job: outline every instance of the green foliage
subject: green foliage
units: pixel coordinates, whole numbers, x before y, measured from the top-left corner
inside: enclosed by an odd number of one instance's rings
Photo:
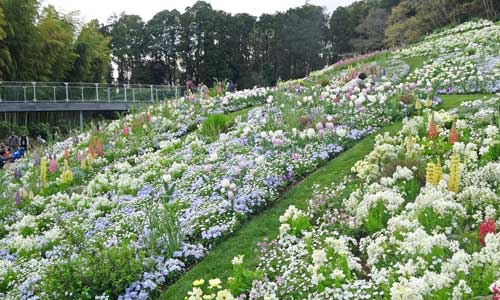
[[[8,291],[9,283],[14,282],[15,278],[16,280],[17,275],[12,269],[8,269],[5,274],[4,274],[0,280],[0,293],[3,293]]]
[[[488,152],[481,157],[480,162],[484,165],[491,161],[495,161],[499,159],[500,157],[500,144],[498,141],[491,146],[490,147]]]
[[[49,267],[43,279],[42,288],[46,293],[46,299],[61,300],[70,299],[89,300],[106,293],[110,298],[116,299],[130,283],[136,281],[142,272],[142,265],[136,254],[131,246],[126,244],[107,247],[103,247],[101,243],[87,248],[78,256],[74,258],[69,258],[60,264],[56,264]],[[73,295],[68,295],[66,291],[73,291]]]
[[[167,257],[170,257],[172,253],[180,248],[181,241],[183,239],[177,216],[179,208],[176,203],[170,204],[169,201],[174,190],[173,187],[166,186],[166,193],[160,198],[161,202],[157,205],[154,203],[148,203],[146,213],[149,226],[148,229],[149,235],[147,241],[148,248],[151,253],[157,255],[163,255]]]
[[[252,271],[245,268],[243,264],[233,264],[233,273],[228,282],[228,287],[232,295],[239,295],[245,292],[250,290],[252,286],[252,282],[261,278],[261,274],[257,271]]]
[[[232,124],[232,119],[230,116],[222,114],[215,115],[211,115],[206,118],[200,126],[199,130],[200,134],[206,137],[207,139],[212,140],[218,138],[220,134],[227,130]]]
[[[330,84],[330,80],[327,78],[321,78],[320,81],[320,85],[323,87],[325,87],[329,85]]]
[[[364,223],[364,226],[366,230],[370,235],[385,228],[390,217],[386,210],[385,206],[383,201],[379,200],[376,205],[371,207],[368,214],[367,218]]]

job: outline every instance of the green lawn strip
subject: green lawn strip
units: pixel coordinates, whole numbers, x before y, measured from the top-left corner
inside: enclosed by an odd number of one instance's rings
[[[356,144],[288,190],[276,203],[244,224],[241,228],[216,246],[207,256],[162,293],[159,299],[170,300],[182,300],[191,289],[193,280],[202,278],[206,279],[219,278],[225,281],[232,272],[231,258],[238,255],[245,255],[244,266],[249,269],[255,269],[257,264],[257,254],[255,250],[258,243],[266,238],[272,239],[277,236],[280,224],[279,218],[291,204],[304,210],[307,206],[307,201],[311,198],[315,184],[326,186],[335,182],[339,182],[346,176],[350,174],[352,166],[371,152],[375,142],[376,135],[387,132],[394,135],[402,128],[402,121],[388,126],[365,138]],[[442,108],[447,110],[458,106],[460,102],[494,96],[492,94],[475,94],[471,95],[443,95]]]
[[[440,99],[441,97],[443,101],[441,108],[446,110],[459,106],[461,102],[467,101],[476,100],[484,98],[489,98],[495,95],[496,94],[469,94],[465,95],[457,94],[453,94],[449,95],[439,95]]]
[[[425,61],[428,58],[424,56],[417,56],[413,57],[405,57],[401,59],[410,67],[410,70],[408,74],[410,74],[415,70],[423,66]]]

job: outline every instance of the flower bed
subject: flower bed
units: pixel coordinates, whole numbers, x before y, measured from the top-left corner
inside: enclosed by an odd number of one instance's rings
[[[238,228],[240,223],[279,198],[281,191],[369,133],[403,116],[413,104],[402,104],[399,100],[400,91],[389,82],[381,82],[371,89],[364,90],[344,88],[341,81],[335,81],[324,89],[318,86],[297,93],[277,92],[267,98],[267,104],[249,112],[248,117],[238,119],[232,125],[221,115],[209,116],[199,125],[199,129],[183,138],[173,135],[155,142],[153,147],[127,147],[114,159],[108,161],[73,188],[61,188],[45,194],[39,193],[22,200],[19,206],[2,221],[5,231],[0,242],[0,259],[6,270],[0,277],[0,288],[6,298],[88,299],[101,298],[141,299],[151,296],[159,286],[172,282],[190,265],[202,258],[217,241]],[[150,109],[151,123],[146,119],[141,130],[151,138],[158,136],[164,129],[154,127],[155,109]],[[128,133],[122,126],[136,119],[130,118],[109,126],[103,131],[107,134],[119,132],[128,137]],[[84,143],[74,143],[66,153],[89,146]],[[221,106],[211,105],[212,112]],[[234,99],[222,103],[236,103]],[[96,153],[101,150],[97,145]]]
[[[234,275],[227,283],[223,282],[215,291],[225,289],[240,299],[471,299],[499,296],[500,262],[498,255],[500,248],[500,234],[496,233],[496,224],[500,221],[499,210],[500,155],[499,116],[500,97],[464,103],[461,107],[448,113],[427,111],[424,115],[406,121],[401,131],[396,136],[384,135],[378,136],[374,150],[363,160],[358,162],[353,169],[354,174],[335,186],[317,188],[306,212],[291,206],[281,218],[280,237],[273,241],[262,243],[257,271],[240,270],[236,262]],[[202,287],[197,292],[207,296],[213,293],[214,289]],[[193,299],[194,288],[186,299]]]
[[[427,89],[436,93],[493,93],[500,90],[500,50],[498,46],[500,39],[500,25],[487,21],[478,21],[466,23],[457,27],[429,37],[420,43],[404,49],[399,52],[402,56],[407,57],[426,56],[427,60],[423,66],[417,69],[408,77],[408,81],[416,83],[418,89]]]

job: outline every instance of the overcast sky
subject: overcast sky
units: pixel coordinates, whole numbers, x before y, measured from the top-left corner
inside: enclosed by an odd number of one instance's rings
[[[157,12],[167,9],[176,9],[182,12],[187,6],[191,6],[198,0],[42,0],[43,5],[53,4],[58,10],[62,10],[66,12],[73,11],[79,11],[84,21],[88,21],[96,18],[105,23],[109,17],[114,14],[119,14],[124,11],[128,14],[138,14],[146,21],[152,18]],[[205,0],[210,3],[214,9],[221,10],[232,13],[248,13],[252,15],[259,16],[263,13],[273,13],[277,11],[285,11],[289,8],[303,5],[307,1],[303,0]],[[330,12],[338,6],[344,6],[355,1],[353,0],[310,0],[309,3],[326,7]]]

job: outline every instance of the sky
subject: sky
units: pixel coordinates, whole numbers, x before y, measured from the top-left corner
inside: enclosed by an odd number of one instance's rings
[[[156,13],[166,9],[176,9],[182,12],[187,6],[191,6],[198,0],[42,0],[42,5],[53,5],[58,9],[66,12],[75,11],[79,11],[83,21],[87,21],[98,18],[100,22],[105,23],[112,14],[119,14],[124,11],[128,14],[135,14],[139,15],[146,21],[152,18]],[[285,11],[289,8],[300,6],[305,4],[306,0],[204,0],[211,4],[214,9],[221,10],[232,13],[248,13],[252,15],[259,16],[263,13],[273,13],[277,11]],[[312,4],[326,7],[330,12],[339,6],[345,6],[355,1],[353,0],[309,0],[308,2]]]

